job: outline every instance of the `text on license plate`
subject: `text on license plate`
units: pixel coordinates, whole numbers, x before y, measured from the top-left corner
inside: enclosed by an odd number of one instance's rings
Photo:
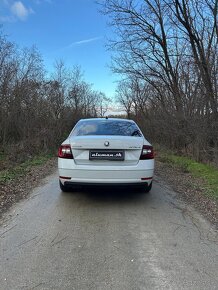
[[[106,160],[123,161],[124,159],[124,151],[120,150],[121,151],[105,150],[90,150],[89,155],[89,159],[92,160]]]

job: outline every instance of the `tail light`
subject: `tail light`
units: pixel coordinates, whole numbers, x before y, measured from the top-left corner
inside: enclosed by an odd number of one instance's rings
[[[61,145],[59,148],[58,153],[58,157],[61,158],[73,159],[73,155],[71,150],[71,146],[69,145]]]
[[[142,151],[141,153],[140,160],[143,160],[154,159],[154,151],[152,146],[148,145],[143,145]]]

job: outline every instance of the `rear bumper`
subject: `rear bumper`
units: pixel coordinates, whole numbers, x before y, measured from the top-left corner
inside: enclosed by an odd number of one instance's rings
[[[65,160],[59,160],[59,164],[58,162],[60,180],[62,184],[72,183],[79,184],[87,184],[114,185],[112,184],[121,185],[141,185],[145,184],[149,185],[152,181],[154,169],[154,160],[140,160],[137,165],[131,166],[123,166],[119,165],[113,166],[87,166],[77,165],[73,162],[68,160],[65,163]]]
[[[132,183],[98,183],[90,182],[92,183],[86,182],[77,182],[65,181],[64,184],[66,186],[72,187],[70,186],[77,187],[107,187],[114,188],[112,187],[127,188],[125,187],[132,188],[145,188],[149,186],[150,182]]]

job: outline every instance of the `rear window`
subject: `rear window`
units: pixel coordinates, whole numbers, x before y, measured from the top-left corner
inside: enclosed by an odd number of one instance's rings
[[[99,121],[93,120],[88,120],[80,121],[75,127],[71,134],[71,136],[77,136],[98,135],[106,135],[125,136],[136,136],[141,137],[141,133],[140,133],[139,129],[135,123],[127,121],[112,120],[106,119],[104,119]]]

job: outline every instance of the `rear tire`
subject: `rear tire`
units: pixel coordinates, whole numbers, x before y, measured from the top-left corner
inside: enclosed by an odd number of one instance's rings
[[[68,192],[69,191],[69,187],[66,186],[61,183],[61,181],[59,181],[59,185],[61,190],[63,191],[61,192]]]
[[[145,187],[143,187],[142,191],[143,193],[147,193],[147,194],[151,191],[152,187],[152,181],[149,186]]]

